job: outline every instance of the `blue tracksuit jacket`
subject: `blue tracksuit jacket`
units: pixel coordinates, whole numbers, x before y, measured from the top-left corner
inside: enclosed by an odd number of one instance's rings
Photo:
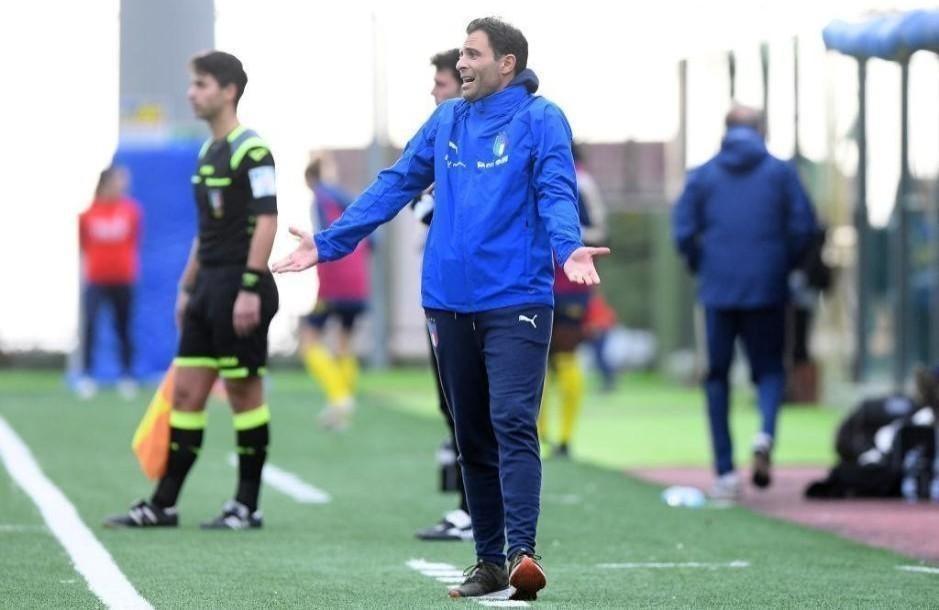
[[[452,100],[441,104],[406,147],[399,160],[379,176],[330,228],[314,237],[321,261],[335,260],[351,252],[358,242],[389,219],[431,183],[435,183],[435,207],[424,255],[422,283],[423,307],[469,313],[530,304],[553,305],[553,252],[561,265],[581,243],[578,215],[576,181],[571,149],[572,133],[559,107],[534,94],[539,84],[536,75],[524,69],[507,88],[476,101]]]
[[[769,154],[759,133],[747,127],[735,127],[728,130],[719,153],[708,162],[689,173],[685,188],[673,211],[673,232],[677,247],[698,279],[699,298],[704,306],[716,308],[757,308],[780,305],[786,301],[788,292],[787,276],[809,243],[816,229],[815,216],[810,202],[793,167]]]

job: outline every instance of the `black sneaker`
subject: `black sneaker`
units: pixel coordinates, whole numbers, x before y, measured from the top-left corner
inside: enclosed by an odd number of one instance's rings
[[[449,590],[450,598],[477,597],[489,595],[506,589],[510,583],[504,566],[480,560],[476,564],[468,568],[464,573],[467,577],[462,584]]]
[[[753,451],[752,481],[753,485],[761,489],[769,487],[772,481],[771,474],[771,458],[770,451],[764,448],[760,448]]]
[[[145,500],[141,500],[132,505],[126,514],[115,515],[106,518],[103,524],[105,527],[116,528],[174,527],[178,527],[178,514],[175,507],[161,508]]]
[[[509,559],[509,585],[516,590],[509,599],[516,600],[534,601],[537,597],[537,593],[546,586],[546,575],[538,561],[541,557],[525,551],[520,551],[512,555]]]
[[[261,512],[259,510],[251,512],[248,507],[234,500],[229,500],[223,506],[221,514],[215,518],[200,525],[201,529],[222,529],[235,530],[261,528],[263,524]]]
[[[436,525],[416,531],[416,538],[429,541],[473,541],[473,534],[471,518],[465,511],[458,509],[446,514],[442,520]]]
[[[771,483],[771,454],[773,446],[773,439],[767,434],[762,432],[757,434],[753,442],[752,448],[753,452],[752,477],[752,484],[758,488],[767,488]]]

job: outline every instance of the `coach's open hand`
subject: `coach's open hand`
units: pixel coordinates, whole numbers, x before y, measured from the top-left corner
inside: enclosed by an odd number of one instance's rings
[[[593,262],[593,257],[598,256],[606,256],[611,253],[610,249],[605,247],[579,247],[568,258],[564,264],[563,269],[568,279],[574,283],[590,285],[595,285],[600,284],[600,279]]]
[[[271,268],[275,273],[292,272],[302,271],[316,265],[318,261],[318,253],[311,233],[299,229],[295,227],[290,227],[289,232],[299,239],[298,246],[292,253],[280,260],[274,263]]]

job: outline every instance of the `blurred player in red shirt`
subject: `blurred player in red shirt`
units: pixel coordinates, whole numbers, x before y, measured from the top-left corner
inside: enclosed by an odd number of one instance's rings
[[[96,188],[94,202],[79,216],[79,237],[85,286],[84,298],[82,347],[83,351],[82,374],[77,386],[78,395],[86,399],[94,395],[97,388],[92,376],[95,338],[98,314],[102,305],[108,302],[112,308],[120,345],[122,377],[118,384],[119,392],[128,399],[136,393],[136,385],[132,377],[133,347],[130,330],[130,315],[133,298],[133,285],[137,279],[139,269],[138,254],[141,218],[138,204],[127,196],[128,174],[124,168],[113,166],[102,171]]]

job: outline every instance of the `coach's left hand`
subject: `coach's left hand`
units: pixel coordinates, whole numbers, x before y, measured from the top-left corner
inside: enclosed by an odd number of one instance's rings
[[[235,332],[239,336],[245,336],[250,334],[257,326],[260,320],[260,312],[261,306],[259,294],[244,291],[240,291],[235,302],[233,312],[233,324]]]
[[[580,247],[573,252],[564,263],[563,269],[567,277],[571,282],[579,284],[592,285],[596,285],[600,284],[600,279],[593,262],[594,256],[606,256],[611,254],[610,249],[605,247]]]
[[[311,267],[318,263],[318,252],[311,233],[294,227],[290,227],[289,232],[298,239],[298,243],[297,247],[291,254],[276,262],[271,267],[273,272],[277,273],[302,271]]]

